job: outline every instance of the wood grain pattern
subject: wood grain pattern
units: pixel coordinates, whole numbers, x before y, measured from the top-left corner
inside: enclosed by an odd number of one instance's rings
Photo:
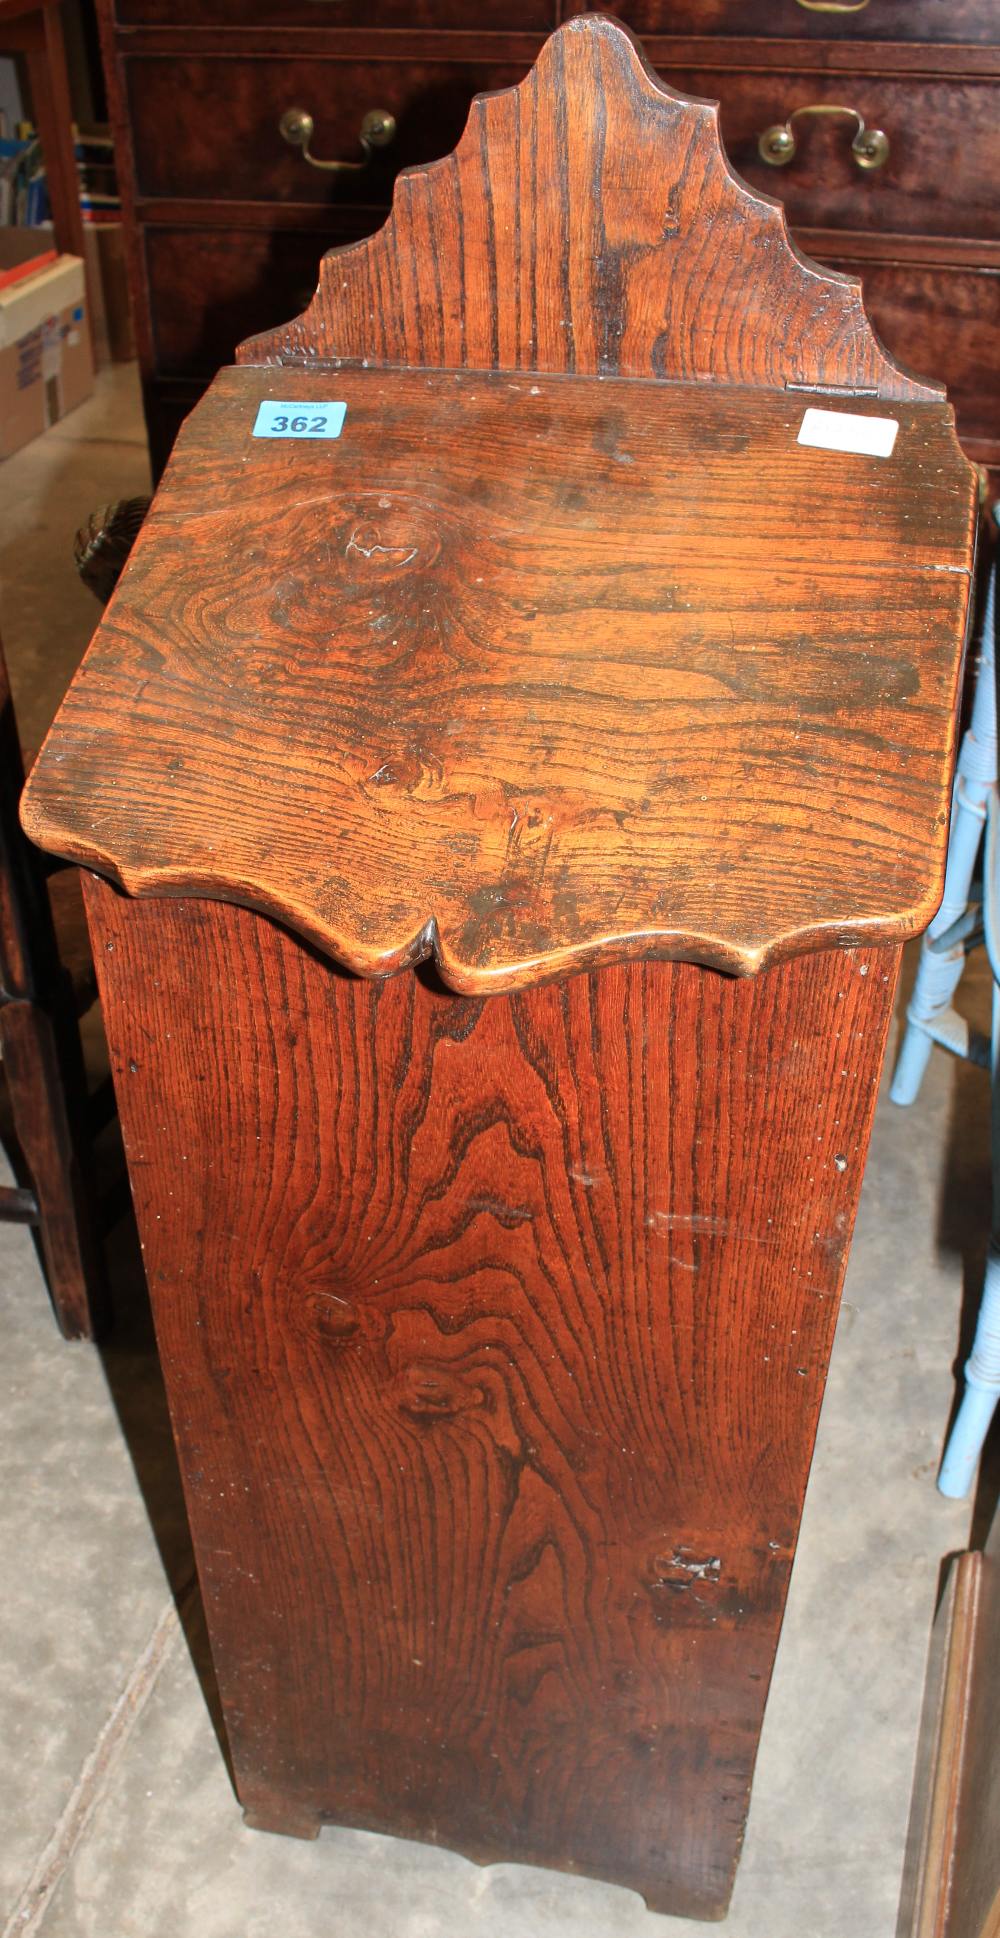
[[[847,70],[804,74],[792,68],[737,72],[709,63],[695,68],[670,67],[665,78],[681,92],[720,98],[720,131],[732,166],[759,191],[780,197],[793,227],[822,226],[871,231],[885,239],[887,234],[969,238],[991,242],[997,235],[996,195],[992,185],[1000,153],[1000,79],[968,76],[869,74]],[[796,123],[797,152],[790,165],[776,170],[759,158],[758,138],[770,125],[783,124],[795,108],[817,103],[850,105],[869,127],[884,130],[891,145],[885,165],[866,174],[858,169],[849,146],[857,125],[846,116]],[[918,369],[932,368],[924,358]]]
[[[375,33],[393,29],[428,30],[436,39],[441,32],[470,27],[467,0],[207,0],[136,0],[116,0],[116,19],[134,29],[151,26],[196,27],[202,34],[213,27],[234,28],[271,27],[283,35],[296,27],[316,33],[361,28],[370,43]],[[531,30],[544,32],[556,27],[558,15],[556,0],[487,0],[479,13],[482,28],[492,33]]]
[[[260,234],[313,219],[323,209],[365,219],[361,225],[330,221],[327,248],[377,227],[382,208],[344,199],[343,184],[326,203],[296,201],[298,176],[281,180],[277,199],[251,201],[248,184],[275,163],[272,121],[260,120],[254,139],[235,139],[217,104],[230,100],[229,62],[257,64],[261,91],[290,61],[306,71],[323,123],[343,100],[337,69],[363,66],[377,92],[430,64],[451,69],[448,87],[409,88],[405,115],[422,154],[445,154],[455,129],[460,81],[467,101],[486,63],[529,66],[553,14],[521,0],[471,16],[453,0],[380,0],[361,6],[358,0],[177,0],[99,0],[111,115],[115,124],[148,421],[158,476],[178,424],[177,397],[166,377],[208,375],[232,357],[240,336],[268,330],[306,306],[302,275],[278,245],[270,262]],[[773,71],[791,75],[800,100],[839,74],[842,91],[910,80],[915,90],[894,88],[893,174],[901,157],[913,193],[887,197],[854,168],[842,177],[839,150],[833,157],[840,221],[856,235],[858,221],[870,222],[885,265],[894,259],[899,237],[887,224],[890,206],[908,225],[929,210],[939,252],[924,238],[934,316],[949,305],[946,291],[938,302],[933,273],[957,241],[987,267],[994,231],[983,216],[983,184],[998,174],[992,160],[967,174],[968,127],[936,110],[938,84],[952,83],[959,108],[1000,76],[1000,17],[995,0],[871,0],[864,12],[843,16],[810,13],[792,0],[631,0],[624,12],[643,38],[647,58],[672,86],[684,87],[684,72],[706,72],[701,91],[723,99],[745,80],[764,101]],[[194,56],[199,73],[212,66],[216,93],[201,100],[185,87],[163,91],[163,122],[174,134],[159,158],[162,185],[170,179],[171,157],[200,152],[202,177],[215,183],[213,200],[134,197],[133,135],[143,150],[150,136],[129,103],[127,81],[134,65],[156,57],[163,74]],[[997,432],[989,395],[975,402],[975,370],[965,363],[965,338],[939,330],[912,365],[964,395],[960,430],[976,440],[975,457]],[[186,257],[171,235],[172,278],[147,276],[145,256],[160,224],[213,227],[221,239],[215,259],[203,244]],[[803,228],[815,229],[827,182],[816,172],[817,203],[799,189]],[[856,270],[858,251],[826,255],[799,232],[799,243],[822,261]],[[183,300],[212,324],[208,330],[178,328]],[[794,185],[771,170],[761,178],[768,192],[784,197]],[[908,333],[886,339],[890,356],[904,356]],[[244,319],[231,301],[237,283],[248,291]],[[972,184],[971,198],[953,193],[956,174]],[[159,365],[154,340],[171,345],[170,360]],[[353,142],[357,125],[348,116],[338,132]],[[248,254],[241,273],[234,259],[241,236]],[[893,303],[900,312],[909,298],[901,281]],[[810,142],[791,173],[801,182]],[[975,213],[979,253],[965,232]],[[945,207],[956,225],[950,234],[941,227]]]
[[[841,15],[811,12],[795,0],[619,0],[612,0],[600,10],[612,14],[621,13],[636,33],[665,35],[773,36],[778,39],[808,37],[828,42],[870,40],[888,43],[907,41],[1000,44],[1000,27],[995,0],[897,0],[869,0],[864,10]],[[148,18],[155,3],[160,19],[166,14],[165,0],[131,0],[132,4],[149,7]],[[213,14],[218,18],[218,0],[213,0]],[[575,0],[562,9],[576,11]]]
[[[394,61],[328,59],[315,53],[265,60],[222,53],[210,57],[197,51],[169,58],[134,55],[126,61],[125,74],[134,145],[137,193],[144,197],[208,197],[225,202],[233,193],[233,149],[241,155],[239,178],[242,198],[376,209],[389,203],[394,178],[401,168],[435,159],[455,146],[465,124],[471,97],[484,89],[508,87],[520,80],[528,63],[487,56],[461,63],[434,60],[431,46],[420,60]],[[314,150],[318,156],[354,162],[361,158],[358,133],[364,112],[378,107],[392,113],[397,123],[395,137],[385,149],[375,150],[363,172],[339,177],[312,168],[280,136],[278,125],[282,112],[293,105],[308,109],[315,121]],[[184,143],[178,143],[173,107],[180,91],[189,117]],[[221,141],[217,108],[220,98],[226,101],[226,135]]]
[[[522,85],[472,102],[467,126],[453,156],[398,176],[390,219],[373,238],[325,258],[316,299],[301,319],[240,347],[241,362],[338,360],[723,381],[780,387],[790,382],[868,388],[893,399],[940,395],[893,366],[880,348],[864,314],[860,286],[797,255],[778,204],[750,190],[731,170],[720,145],[717,107],[678,96],[655,76],[630,33],[593,14],[570,21],[548,41]]]
[[[1000,1516],[996,1517],[985,1552],[970,1551],[957,1556],[951,1569],[946,1594],[935,1623],[899,1922],[899,1938],[1000,1938],[1000,1609]]]
[[[351,60],[363,59],[367,48],[373,61],[436,58],[460,61],[480,59],[484,49],[497,58],[530,62],[536,57],[541,35],[512,27],[501,31],[467,24],[463,29],[414,27],[308,26],[290,24],[279,34],[274,27],[246,20],[234,36],[233,23],[202,27],[193,42],[189,23],[135,25],[120,33],[119,44],[125,54],[167,54],[195,47],[205,55],[235,51],[268,55],[320,53]],[[851,71],[984,76],[1000,74],[1000,37],[978,42],[941,40],[870,40],[839,32],[821,37],[729,36],[717,32],[676,34],[660,31],[641,33],[645,55],[657,70],[671,65],[694,66],[712,60],[733,70],[795,67],[803,72]]]
[[[142,893],[134,903],[97,880],[87,890],[121,1110],[229,1734],[248,1822],[308,1835],[327,1819],[443,1841],[478,1858],[542,1861],[629,1883],[665,1912],[720,1915],[735,1868],[893,992],[898,936],[930,913],[941,869],[956,686],[971,564],[973,483],[939,394],[889,364],[867,326],[857,286],[797,258],[778,209],[735,180],[722,156],[713,109],[662,89],[618,26],[590,17],[562,29],[521,87],[477,102],[455,157],[403,177],[380,236],[328,259],[308,316],[246,349],[194,416],[31,786],[31,828]],[[801,412],[818,391],[826,405],[899,418],[893,459],[830,458],[796,444]],[[263,396],[347,402],[346,435],[314,448],[255,442],[249,431]],[[684,955],[745,972],[802,947],[818,949],[744,981],[657,957]],[[431,952],[452,989],[429,968],[385,979]]]
[[[460,1000],[418,973],[375,985],[345,977],[287,933],[240,909],[196,902],[132,902],[92,880],[88,898],[135,1197],[240,1796],[255,1822],[307,1834],[328,1819],[441,1842],[484,1861],[536,1861],[622,1881],[675,1915],[721,1915],[733,1876],[825,1372],[895,979],[896,951],[827,952],[742,983],[679,964],[626,964],[506,998]]]
[[[234,35],[232,23],[201,27],[193,40],[190,23],[135,25],[118,31],[122,54],[167,54],[195,49],[204,54],[241,53],[276,56],[315,53],[350,60],[363,60],[368,49],[373,63],[433,58],[459,62],[480,60],[484,50],[496,58],[530,64],[537,54],[542,34],[512,27],[499,31],[467,24],[462,30],[453,26],[364,28],[358,25],[288,25],[282,30],[246,19]],[[1000,72],[1000,37],[984,41],[870,40],[839,31],[832,37],[727,36],[718,32],[676,34],[662,31],[642,32],[641,41],[648,60],[656,70],[713,63],[737,71],[794,67],[801,72],[854,71],[877,73],[997,76]]]
[[[865,238],[854,235],[835,237],[827,231],[815,254],[863,276],[867,306],[885,343],[904,361],[916,367],[949,372],[949,397],[963,449],[974,463],[1000,464],[1000,359],[996,353],[1000,331],[1000,266],[985,267],[934,260],[934,244],[917,247],[909,260],[897,243],[890,263],[862,254]]]
[[[260,399],[329,396],[330,377],[245,370],[222,374],[189,423],[100,630],[30,781],[24,816],[34,838],[142,893],[220,893],[278,915],[358,974],[382,975],[433,954],[450,987],[478,994],[628,955],[692,957],[738,973],[826,940],[893,940],[924,925],[936,906],[949,800],[954,712],[973,543],[974,479],[941,406],[903,405],[892,459],[852,458],[799,446],[802,396],[600,382],[338,372],[348,420],[337,444],[252,439]]]
[[[1000,1518],[998,1514],[981,1559],[972,1660],[969,1708],[965,1732],[961,1802],[950,1885],[949,1921],[945,1938],[1000,1938],[1000,1659]]]
[[[268,327],[285,317],[293,304],[307,305],[318,280],[320,258],[331,245],[368,233],[372,222],[371,211],[346,208],[311,212],[311,226],[301,231],[261,225],[255,228],[232,226],[193,230],[185,211],[174,226],[159,220],[145,231],[144,264],[155,332],[155,360],[161,377],[213,376],[220,366],[231,362],[238,342],[251,329]]]
[[[146,206],[145,259],[156,337],[157,379],[150,421],[169,424],[153,461],[156,475],[161,474],[178,428],[220,365],[230,361],[245,330],[265,330],[310,301],[323,251],[369,232],[372,212],[346,207],[333,213],[328,226],[316,228],[317,215],[290,205],[247,204],[227,209],[228,228],[217,228],[218,205],[190,203]],[[1000,244],[828,229],[799,232],[801,247],[815,259],[863,279],[866,309],[889,353],[906,368],[946,378],[960,443],[972,462],[1000,460],[1000,367],[995,352],[1000,304]],[[182,409],[175,407],[174,381],[186,381]]]

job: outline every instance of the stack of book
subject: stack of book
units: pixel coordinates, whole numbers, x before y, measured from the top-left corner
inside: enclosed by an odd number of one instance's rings
[[[121,207],[112,136],[103,130],[75,132],[75,151],[80,189],[80,203],[85,222],[97,224],[121,222]]]
[[[135,351],[125,267],[121,209],[112,137],[106,128],[74,130],[74,144],[85,237],[85,254],[92,301],[90,322],[97,364],[131,359]],[[0,112],[0,231],[41,230],[39,250],[50,249],[51,218],[42,150],[32,124],[19,120],[11,133]]]
[[[10,137],[0,134],[0,227],[39,227],[50,219],[48,196],[40,145],[32,130]]]

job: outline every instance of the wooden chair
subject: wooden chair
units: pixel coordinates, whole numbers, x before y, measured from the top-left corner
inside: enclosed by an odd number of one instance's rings
[[[49,862],[22,833],[17,817],[24,770],[5,661],[0,648],[0,1050],[17,1147],[13,1155],[18,1184],[0,1188],[0,1219],[30,1224],[36,1229],[53,1307],[61,1331],[66,1338],[97,1338],[110,1316],[98,1227],[91,1153],[92,1137],[114,1111],[110,1083],[89,1097],[78,1020],[96,1000],[97,993],[77,870]]]
[[[959,1500],[969,1493],[1000,1396],[1000,841],[996,681],[997,561],[994,557],[986,589],[980,629],[979,660],[971,718],[958,758],[944,891],[941,906],[926,934],[890,1093],[894,1103],[905,1107],[916,1100],[934,1044],[990,1070],[992,1081],[992,1228],[985,1268],[983,1292],[972,1351],[964,1370],[964,1395],[947,1443],[938,1479],[939,1491]],[[955,1009],[953,1001],[971,948],[984,942],[993,976],[991,1033],[987,1039]],[[982,853],[982,885],[974,881]]]

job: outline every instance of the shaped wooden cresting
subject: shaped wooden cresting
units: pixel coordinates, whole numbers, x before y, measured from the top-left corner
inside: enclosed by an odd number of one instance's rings
[[[894,368],[871,335],[857,286],[798,257],[778,209],[732,176],[711,108],[665,90],[622,28],[591,16],[559,30],[522,87],[477,101],[457,153],[401,179],[383,232],[326,258],[313,307],[281,333],[249,343],[188,420],[135,552],[32,777],[24,818],[36,841],[82,863],[141,1231],[239,1792],[251,1823],[310,1836],[326,1820],[442,1842],[481,1861],[516,1859],[617,1879],[672,1913],[718,1916],[733,1878],[864,1160],[901,942],[928,921],[940,889],[974,529],[974,484],[940,391]]]

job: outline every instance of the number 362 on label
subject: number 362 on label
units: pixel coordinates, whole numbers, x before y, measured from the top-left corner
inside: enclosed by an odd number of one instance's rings
[[[319,401],[306,404],[302,400],[282,401],[271,400],[261,403],[253,428],[253,437],[308,439],[327,439],[340,437],[346,414],[346,404],[341,401]]]

